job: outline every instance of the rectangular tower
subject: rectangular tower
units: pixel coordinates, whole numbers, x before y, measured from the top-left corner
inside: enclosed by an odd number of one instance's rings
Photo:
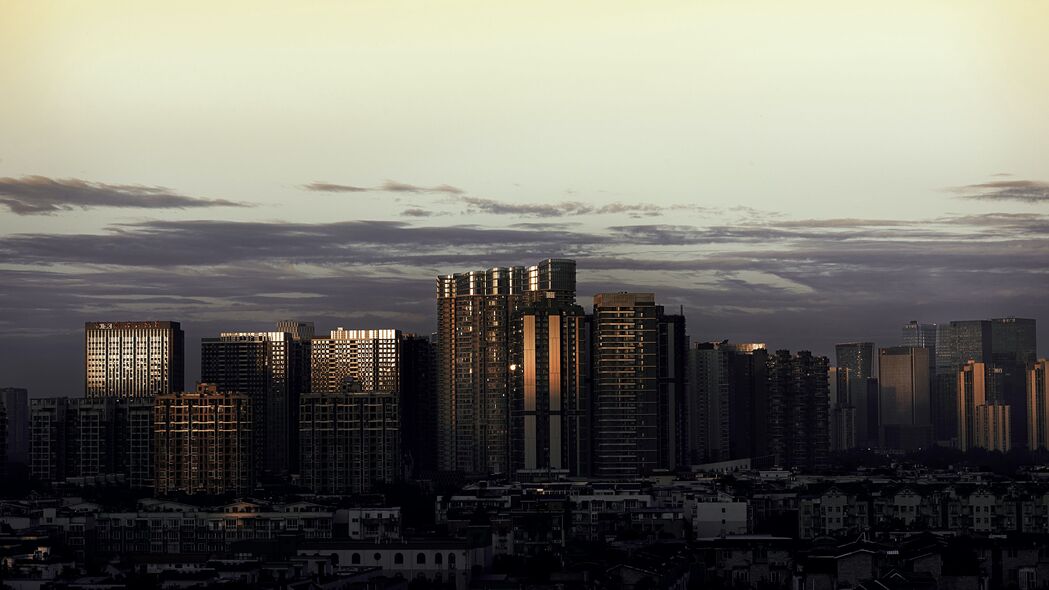
[[[178,322],[162,321],[141,322],[89,322],[85,324],[85,397],[149,397],[182,389],[184,377],[184,334]]]
[[[977,437],[976,408],[982,405],[1000,404],[1004,403],[1001,396],[1001,371],[985,363],[969,360],[960,370],[957,375],[958,425],[958,448],[963,451],[978,446]]]
[[[297,437],[293,420],[298,410],[298,399],[305,381],[306,368],[296,364],[301,363],[303,356],[298,350],[304,343],[295,341],[289,332],[222,332],[218,338],[202,338],[201,357],[201,382],[215,385],[220,392],[240,393],[248,397],[252,405],[252,423],[254,428],[255,476],[282,476],[288,473],[294,464],[292,454]]]
[[[594,296],[593,331],[593,382],[592,421],[593,471],[595,476],[605,478],[626,478],[643,476],[666,466],[659,464],[660,421],[659,416],[659,330],[662,307],[655,304],[654,293],[603,293]]]
[[[855,444],[864,447],[877,442],[878,432],[869,430],[870,419],[868,415],[867,380],[874,377],[874,342],[855,342],[835,345],[837,373],[839,395],[847,393],[851,407],[855,409]]]
[[[581,307],[551,298],[526,305],[514,319],[511,352],[511,467],[514,472],[546,472],[553,475],[585,476],[589,474],[590,322]]]
[[[373,492],[377,485],[397,481],[400,477],[400,422],[396,392],[374,392],[347,391],[341,392],[310,393],[302,397],[299,429],[301,456],[301,483],[313,492],[321,494],[363,494]]]
[[[1027,410],[1028,424],[1027,428],[1028,446],[1029,450],[1044,449],[1049,449],[1049,360],[1041,359],[1031,365],[1031,367],[1027,372]]]
[[[156,456],[156,495],[162,495],[174,492],[216,494],[245,493],[254,488],[252,452],[252,403],[248,397],[239,393],[219,392],[214,385],[201,384],[195,392],[183,392],[157,396],[154,401],[154,440]]]
[[[769,451],[777,465],[787,468],[799,468],[807,470],[819,470],[827,467],[829,450],[829,360],[825,357],[813,356],[809,351],[800,351],[794,356],[787,350],[780,350],[769,357],[768,384],[768,410],[766,432]]]
[[[28,391],[23,388],[1,388],[0,393],[0,402],[5,408],[7,416],[7,431],[6,436],[7,458],[9,462],[25,464],[28,462],[29,450],[29,408]]]
[[[575,262],[571,260],[548,259],[530,267],[505,267],[440,276],[436,280],[438,325],[437,338],[438,464],[440,469],[468,473],[507,473],[510,459],[509,410],[511,323],[517,312],[527,303],[549,297],[560,302],[571,304],[575,301]]]
[[[905,346],[879,349],[879,412],[880,422],[879,443],[882,448],[913,450],[928,447],[932,441],[932,426],[930,408],[929,350],[922,347]]]

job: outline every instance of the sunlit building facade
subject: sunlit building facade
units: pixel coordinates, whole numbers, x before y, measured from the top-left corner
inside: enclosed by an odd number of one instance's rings
[[[1028,422],[1027,429],[1029,450],[1044,449],[1049,449],[1049,360],[1041,359],[1031,365],[1031,367],[1027,372],[1027,412]]]
[[[513,321],[511,356],[511,466],[514,473],[547,473],[553,475],[584,476],[590,473],[590,442],[589,419],[590,383],[590,322],[581,306],[545,299],[526,305]]]
[[[85,397],[117,397],[122,398],[147,397],[182,390],[184,378],[184,334],[178,322],[162,321],[140,322],[89,322],[85,324]]]
[[[513,318],[526,304],[548,298],[571,305],[575,300],[575,262],[571,260],[548,259],[530,267],[506,267],[439,276],[436,281],[438,331],[436,339],[438,423],[437,459],[439,469],[469,473],[508,473],[510,465],[510,353]]]
[[[195,392],[182,392],[157,396],[154,401],[154,439],[156,462],[155,492],[158,496],[174,492],[217,494],[249,492],[254,486],[252,403],[249,397],[240,393],[220,392],[215,385],[200,384]]]

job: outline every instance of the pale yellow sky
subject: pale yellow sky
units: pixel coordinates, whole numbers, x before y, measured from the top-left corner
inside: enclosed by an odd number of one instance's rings
[[[423,185],[451,184],[483,198],[550,203],[565,200],[745,205],[800,216],[927,216],[980,210],[985,204],[960,201],[943,188],[985,181],[998,172],[1021,178],[1049,179],[1049,3],[1038,1],[974,2],[433,2],[16,2],[0,1],[0,177],[36,174],[104,182],[161,185],[192,195],[256,202],[259,207],[228,212],[240,218],[304,220],[396,218],[405,202],[303,194],[298,185],[313,181],[373,186],[387,179]],[[70,217],[0,218],[0,229],[79,231],[113,220],[115,211],[97,210]],[[192,209],[171,216],[199,217]]]

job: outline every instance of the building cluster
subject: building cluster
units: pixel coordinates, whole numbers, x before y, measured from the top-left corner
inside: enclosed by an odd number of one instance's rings
[[[837,344],[835,361],[806,352],[770,351],[761,343],[690,342],[683,314],[668,313],[652,293],[598,293],[589,312],[577,304],[575,261],[550,258],[530,267],[511,267],[439,276],[436,283],[437,332],[427,338],[392,329],[336,330],[318,337],[311,322],[281,321],[272,332],[223,332],[201,342],[201,384],[193,391],[184,387],[184,335],[178,322],[92,322],[85,325],[85,396],[33,400],[28,409],[25,390],[4,389],[2,449],[10,462],[24,462],[35,479],[46,482],[120,481],[158,493],[244,493],[265,482],[290,482],[320,493],[363,493],[406,476],[456,473],[470,476],[569,477],[622,480],[685,470],[694,464],[749,459],[756,465],[806,470],[824,470],[832,452],[871,448],[906,451],[937,446],[999,450],[1049,448],[1049,362],[1036,359],[1035,320],[1013,318],[904,325],[901,345],[879,348],[870,342]]]

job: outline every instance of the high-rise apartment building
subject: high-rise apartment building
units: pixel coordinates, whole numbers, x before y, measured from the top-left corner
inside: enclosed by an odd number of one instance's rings
[[[617,478],[634,477],[658,470],[672,470],[688,463],[689,455],[687,380],[687,340],[684,335],[683,317],[665,315],[662,306],[657,306],[653,293],[605,293],[594,296],[592,359],[591,438],[594,476]]]
[[[155,491],[158,496],[174,492],[217,494],[244,493],[254,488],[252,409],[254,405],[248,396],[239,393],[221,392],[213,385],[200,384],[195,392],[181,392],[157,396],[154,400],[154,444],[156,456],[156,475]]]
[[[122,477],[130,487],[143,488],[153,485],[152,424],[152,400],[148,398],[50,398],[31,400],[30,473],[34,479],[46,482],[60,482],[70,479]]]
[[[928,447],[932,441],[932,426],[930,410],[930,351],[925,347],[904,346],[879,349],[879,418],[880,422],[879,443],[882,448],[913,450]]]
[[[510,365],[511,377],[511,470],[516,473],[524,472],[584,476],[589,474],[590,322],[581,306],[544,298],[526,306],[513,319]]]
[[[178,322],[160,321],[143,322],[89,322],[85,324],[85,397],[149,397],[182,389],[184,377],[184,335]]]
[[[254,475],[281,476],[289,472],[294,465],[295,459],[292,455],[298,438],[294,431],[297,424],[293,422],[298,410],[298,399],[308,381],[308,369],[301,363],[304,357],[299,348],[306,343],[294,340],[290,332],[222,332],[218,338],[202,338],[201,359],[201,382],[215,385],[220,392],[238,393],[247,396],[252,406],[251,416],[254,433],[255,462]]]
[[[6,477],[6,470],[8,462],[8,452],[7,454],[8,443],[7,430],[8,432],[7,412],[2,398],[0,398],[0,477]]]
[[[874,369],[875,355],[873,342],[855,342],[835,345],[838,386],[838,397],[844,396],[855,415],[855,445],[865,447],[877,442],[878,436],[877,430],[871,432],[868,412],[867,387],[867,380],[875,376]]]
[[[395,392],[401,390],[401,348],[402,334],[400,330],[384,329],[349,330],[340,327],[331,331],[329,338],[314,338],[311,344],[311,385],[314,393],[337,392],[341,390],[346,379],[350,378],[360,384],[362,390]]]
[[[977,406],[1003,404],[1001,393],[1002,371],[983,362],[970,360],[958,371],[956,388],[958,403],[957,413],[958,431],[958,448],[963,451],[979,446],[976,417]]]
[[[1008,452],[1011,448],[1010,421],[1011,407],[1005,404],[994,403],[975,406],[975,446],[993,451]]]
[[[23,388],[0,388],[0,405],[4,405],[6,412],[6,450],[8,462],[24,464],[28,463],[29,443],[29,410],[28,391]]]
[[[438,407],[436,393],[436,349],[430,337],[406,333],[401,342],[401,359],[400,402],[399,409],[401,417],[402,453],[406,465],[412,474],[419,476],[437,471]]]
[[[301,484],[314,492],[321,494],[362,494],[372,492],[377,485],[399,480],[401,462],[399,405],[396,392],[361,392],[357,383],[346,381],[343,392],[308,393],[302,397],[300,414]]]
[[[777,465],[787,468],[801,468],[811,470],[825,469],[828,465],[829,445],[829,360],[825,357],[813,356],[809,351],[800,351],[795,356],[786,350],[780,350],[769,357],[768,382],[768,410],[766,434],[770,453]]]
[[[438,325],[437,338],[438,464],[441,469],[471,473],[508,473],[510,461],[509,411],[511,324],[516,313],[526,304],[550,297],[557,301],[572,304],[575,300],[575,262],[571,260],[548,259],[530,267],[504,267],[440,276],[436,280]]]
[[[1041,359],[1031,364],[1031,368],[1027,372],[1027,410],[1028,424],[1027,428],[1028,446],[1029,450],[1044,449],[1049,449],[1049,360]]]
[[[768,454],[764,427],[767,410],[767,367],[768,355],[764,343],[733,343],[723,342],[695,343],[688,351],[689,376],[688,381],[689,424],[691,459],[693,463],[714,462],[732,459],[757,458]]]

